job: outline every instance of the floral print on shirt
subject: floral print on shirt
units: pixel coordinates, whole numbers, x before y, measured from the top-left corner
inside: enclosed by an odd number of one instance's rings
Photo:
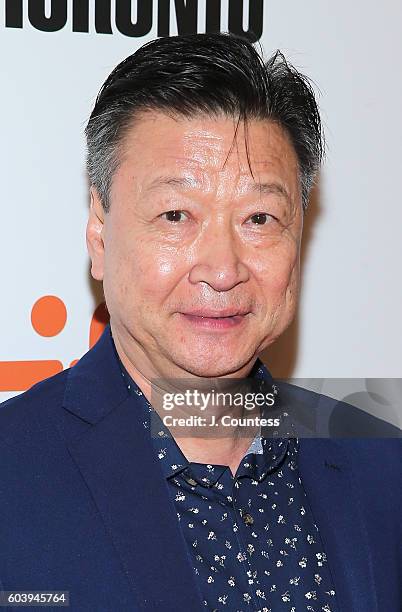
[[[144,412],[144,429],[150,429],[150,415],[160,421],[159,435],[151,438],[170,493],[206,610],[213,612],[339,612],[336,602],[336,595],[326,554],[298,472],[297,457],[299,442],[297,438],[267,438],[257,435],[246,452],[234,476],[228,466],[196,463],[188,461],[154,409],[121,364],[122,374],[129,389],[136,397]],[[256,375],[272,381],[261,361]]]

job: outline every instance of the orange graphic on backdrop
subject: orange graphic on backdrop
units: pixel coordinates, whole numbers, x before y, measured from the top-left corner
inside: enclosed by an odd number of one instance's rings
[[[63,330],[67,320],[67,311],[64,302],[59,298],[55,296],[44,296],[36,301],[31,311],[31,321],[33,329],[40,335],[46,337],[52,337],[57,335]]]
[[[0,392],[24,391],[36,383],[63,370],[63,363],[57,360],[26,360],[22,361],[0,361]],[[33,328],[40,336],[49,338],[56,336],[64,329],[67,319],[67,310],[63,301],[56,296],[49,295],[39,298],[32,307],[31,314],[31,323]],[[91,320],[89,334],[89,349],[96,343],[108,322],[109,316],[104,301],[96,307]],[[73,366],[79,360],[75,360],[69,365]]]

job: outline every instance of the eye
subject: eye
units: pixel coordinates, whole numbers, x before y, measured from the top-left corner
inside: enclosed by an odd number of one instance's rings
[[[259,212],[260,213],[256,213],[250,217],[250,220],[256,220],[252,222],[252,224],[257,225],[265,225],[271,221],[276,219],[275,218],[275,217],[267,213]]]
[[[184,211],[178,210],[172,210],[161,214],[162,219],[166,214],[166,220],[172,223],[176,223],[180,221],[180,218],[179,218],[181,214],[185,214]]]

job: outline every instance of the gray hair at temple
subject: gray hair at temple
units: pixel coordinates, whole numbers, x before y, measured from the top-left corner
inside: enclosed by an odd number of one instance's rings
[[[119,166],[119,145],[136,115],[147,110],[162,111],[174,117],[190,117],[202,114],[231,117],[245,122],[249,119],[264,119],[275,121],[288,133],[298,158],[303,210],[307,208],[310,192],[324,155],[324,136],[316,99],[309,79],[293,67],[279,50],[265,62],[251,42],[231,34],[215,33],[161,38],[148,42],[114,68],[101,87],[85,130],[87,141],[87,168],[90,181],[99,194],[104,210],[108,212],[110,205],[109,195],[114,173]]]

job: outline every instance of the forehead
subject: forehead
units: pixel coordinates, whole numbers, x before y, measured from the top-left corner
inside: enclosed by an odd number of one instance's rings
[[[218,180],[223,177],[232,177],[243,182],[254,178],[274,175],[288,183],[297,182],[298,172],[298,160],[293,146],[285,130],[274,121],[251,119],[245,123],[234,118],[222,116],[212,117],[201,115],[190,118],[179,117],[175,118],[161,112],[145,112],[136,116],[126,132],[120,145],[120,166],[122,173],[129,172],[147,182],[154,180],[156,175],[168,172],[173,175],[187,173],[202,181],[205,177]]]

